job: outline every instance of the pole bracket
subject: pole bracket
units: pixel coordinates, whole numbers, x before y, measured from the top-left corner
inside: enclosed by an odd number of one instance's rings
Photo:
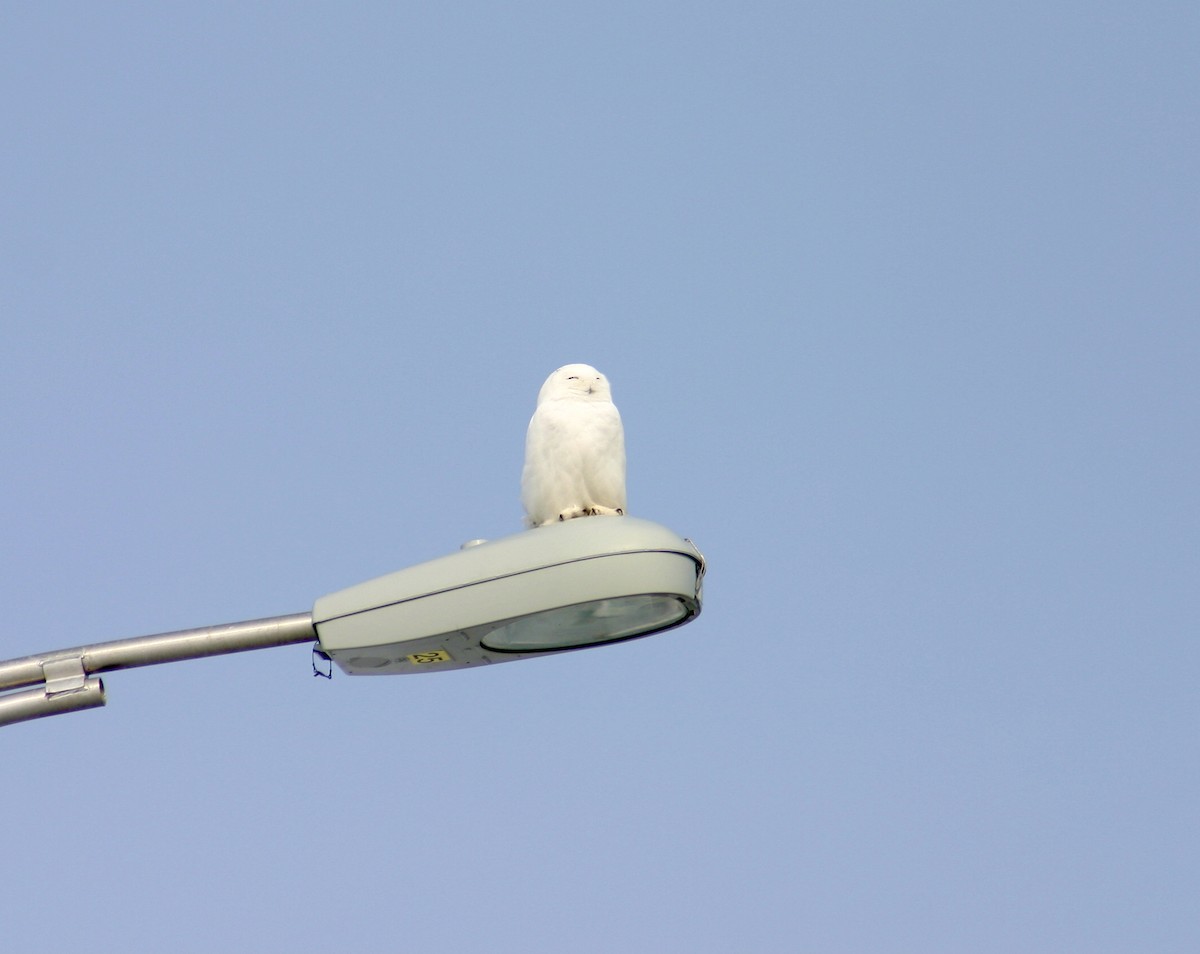
[[[75,654],[42,660],[41,666],[44,676],[46,697],[51,697],[62,694],[75,692],[85,689],[88,681],[82,655]]]

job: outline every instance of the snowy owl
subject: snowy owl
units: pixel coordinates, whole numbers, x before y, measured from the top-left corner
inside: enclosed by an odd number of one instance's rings
[[[527,433],[521,493],[528,527],[536,527],[577,517],[599,515],[623,515],[626,507],[626,462],[622,421],[616,406],[612,403],[610,386],[605,376],[587,364],[571,364],[555,370],[542,385]]]

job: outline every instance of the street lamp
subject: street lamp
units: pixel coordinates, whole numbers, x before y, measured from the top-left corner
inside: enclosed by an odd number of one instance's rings
[[[578,518],[492,541],[472,541],[457,552],[317,599],[312,612],[108,642],[0,662],[0,725],[106,704],[104,685],[95,673],[317,640],[314,649],[351,675],[405,674],[476,667],[572,650],[643,636],[684,624],[700,614],[704,559],[693,543],[654,523],[630,517]]]

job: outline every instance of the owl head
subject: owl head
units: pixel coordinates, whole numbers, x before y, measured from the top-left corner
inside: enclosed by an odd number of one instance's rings
[[[611,391],[607,378],[593,367],[585,364],[570,364],[556,370],[546,380],[539,393],[538,404],[548,400],[568,399],[612,402]]]

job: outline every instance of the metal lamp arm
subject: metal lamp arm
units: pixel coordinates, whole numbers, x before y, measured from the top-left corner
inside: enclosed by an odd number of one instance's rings
[[[124,639],[47,652],[0,662],[0,726],[56,714],[105,705],[104,682],[92,674],[307,642],[317,639],[311,612]]]

